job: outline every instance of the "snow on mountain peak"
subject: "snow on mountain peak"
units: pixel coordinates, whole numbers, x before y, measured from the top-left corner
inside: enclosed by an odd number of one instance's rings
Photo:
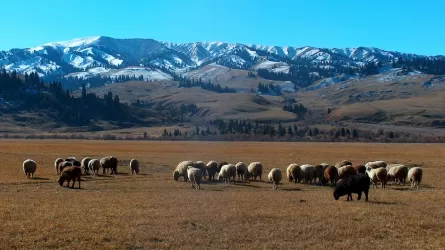
[[[97,41],[102,37],[100,36],[95,36],[93,37],[77,38],[67,41],[54,42],[45,44],[44,46],[59,47],[66,47],[68,48],[85,46],[90,45]]]
[[[28,49],[16,49],[4,52],[0,51],[0,66],[10,70],[15,70],[19,73],[34,71],[45,77],[53,74],[64,75],[71,73],[83,73],[88,72],[91,76],[96,74],[88,70],[92,68],[102,68],[107,71],[132,67],[145,67],[146,71],[163,70],[178,73],[198,68],[213,63],[224,66],[238,69],[251,70],[265,69],[276,73],[288,73],[293,63],[308,63],[323,64],[319,67],[329,67],[335,69],[335,64],[342,63],[349,66],[361,66],[368,62],[378,62],[387,63],[396,57],[416,58],[422,56],[397,52],[386,51],[377,48],[365,47],[331,49],[306,46],[302,47],[281,46],[249,45],[237,43],[229,43],[214,41],[207,42],[179,43],[163,42],[150,39],[118,39],[101,36],[78,38],[72,40],[49,43]],[[124,74],[138,72],[140,70],[125,70]],[[146,78],[155,78],[154,75]]]

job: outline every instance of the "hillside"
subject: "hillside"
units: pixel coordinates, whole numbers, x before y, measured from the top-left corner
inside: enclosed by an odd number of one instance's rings
[[[148,108],[143,108],[121,103],[119,96],[109,92],[102,97],[83,89],[78,97],[74,96],[67,90],[63,88],[61,82],[54,82],[46,84],[40,80],[37,74],[33,73],[20,77],[14,72],[10,74],[4,71],[0,73],[0,114],[3,133],[14,132],[51,131],[55,132],[68,130],[75,131],[91,131],[140,126],[150,126],[162,124],[172,124],[177,122],[179,118],[174,115]]]
[[[54,93],[44,90],[54,82],[62,84],[57,87],[69,92],[65,98],[81,100],[72,107],[57,111],[54,116],[49,107],[34,105],[32,110],[25,106],[4,105],[2,122],[6,131],[17,131],[16,126],[35,124],[29,128],[35,132],[106,131],[127,129],[137,131],[141,128],[158,130],[161,126],[173,128],[207,127],[207,133],[214,133],[224,125],[213,124],[217,120],[247,120],[270,124],[297,125],[305,130],[297,133],[303,136],[316,126],[331,134],[346,125],[350,128],[364,128],[368,131],[391,127],[391,130],[425,133],[432,128],[443,128],[445,124],[445,56],[425,56],[365,47],[340,49],[305,47],[301,48],[204,42],[178,44],[147,39],[116,39],[108,37],[91,37],[62,42],[55,42],[31,48],[0,51],[0,67],[4,67],[4,74],[21,75],[23,81],[32,74],[41,78],[44,100],[54,100]],[[117,98],[122,104],[122,115],[114,115],[100,112],[107,98],[112,101]],[[31,106],[29,95],[14,95],[11,103],[22,103],[24,97]],[[82,108],[85,93],[90,93],[93,102]],[[29,92],[28,86],[18,86],[19,93]],[[94,113],[85,117],[86,109]],[[4,103],[10,101],[3,94]],[[50,102],[49,106],[60,107]],[[264,127],[268,132],[273,133],[268,127]]]
[[[200,110],[197,114],[201,122],[215,118],[234,119],[248,119],[271,120],[276,122],[289,120],[301,123],[308,122],[318,124],[329,122],[348,122],[354,124],[368,123],[376,126],[381,125],[398,125],[402,130],[411,127],[435,127],[439,128],[444,126],[445,116],[445,85],[440,83],[437,79],[430,75],[419,75],[394,78],[388,78],[395,72],[386,72],[386,73],[358,80],[354,79],[344,81],[324,88],[304,90],[279,96],[259,95],[248,93],[217,93],[196,87],[190,88],[178,88],[177,83],[173,81],[148,82],[138,81],[112,84],[104,87],[90,89],[90,91],[101,94],[110,90],[120,95],[123,101],[133,102],[137,99],[167,105],[196,104]],[[282,110],[286,100],[293,99],[307,107],[311,114],[297,120],[295,114]],[[235,81],[226,81],[227,85],[232,87],[249,86],[250,78],[245,78],[245,84],[239,78]],[[435,82],[435,87],[428,87],[430,82]],[[281,82],[273,82],[279,86]],[[320,83],[315,83],[312,87]],[[254,81],[250,84],[255,85]]]

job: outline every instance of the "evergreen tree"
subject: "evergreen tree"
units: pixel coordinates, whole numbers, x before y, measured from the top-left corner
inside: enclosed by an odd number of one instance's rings
[[[345,128],[342,127],[340,131],[340,133],[341,137],[345,137],[346,135],[346,133]]]
[[[293,136],[294,136],[294,133],[293,133],[291,125],[289,125],[287,130],[287,134]]]
[[[354,139],[355,138],[358,138],[358,133],[356,129],[354,127],[352,135]]]

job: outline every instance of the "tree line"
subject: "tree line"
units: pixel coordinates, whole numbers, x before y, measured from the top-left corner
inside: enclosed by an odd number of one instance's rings
[[[76,97],[68,90],[64,88],[61,82],[54,81],[46,84],[41,80],[37,73],[31,73],[20,76],[14,71],[8,73],[4,68],[0,73],[0,97],[3,101],[8,103],[8,107],[3,111],[15,113],[22,110],[27,111],[34,111],[47,116],[61,123],[77,126],[90,124],[92,119],[113,121],[118,123],[127,122],[131,122],[141,124],[145,123],[142,118],[155,114],[147,112],[143,110],[136,110],[136,107],[121,103],[118,95],[114,95],[111,91],[105,94],[102,98],[93,93],[88,93],[85,84],[82,88],[81,96]],[[133,114],[137,111],[137,115]]]
[[[193,79],[188,79],[184,77],[181,77],[179,81],[178,87],[186,88],[199,87],[206,90],[219,93],[236,93],[236,89],[232,88],[228,88],[227,86],[223,87],[218,83],[219,84],[213,84],[209,79],[207,82],[203,82],[201,78],[197,80]]]
[[[445,59],[443,58],[430,57],[420,58],[405,59],[401,57],[396,58],[398,59],[393,59],[392,64],[393,68],[401,68],[407,71],[417,70],[421,72],[421,73],[439,75],[445,75]]]

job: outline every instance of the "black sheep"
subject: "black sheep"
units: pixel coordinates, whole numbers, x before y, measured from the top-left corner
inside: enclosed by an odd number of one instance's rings
[[[82,171],[80,167],[70,166],[69,167],[65,167],[61,173],[61,175],[58,180],[60,186],[63,186],[63,184],[66,180],[68,182],[67,186],[69,186],[70,181],[73,181],[71,188],[73,188],[75,183],[76,179],[78,180],[79,188],[80,190],[81,186],[81,183],[80,185],[81,179],[81,175]]]
[[[228,165],[228,163],[223,161],[224,162],[221,162],[218,164],[217,171],[215,172],[219,173],[222,167],[222,166],[227,165]]]
[[[349,199],[353,200],[352,197],[352,193],[356,193],[358,194],[358,198],[356,199],[360,200],[362,192],[366,193],[365,194],[366,201],[368,201],[368,197],[370,182],[370,178],[365,174],[360,173],[355,175],[347,176],[342,179],[336,184],[333,194],[333,195],[336,201],[337,200],[342,196],[347,194],[348,196],[347,200],[349,201]]]

